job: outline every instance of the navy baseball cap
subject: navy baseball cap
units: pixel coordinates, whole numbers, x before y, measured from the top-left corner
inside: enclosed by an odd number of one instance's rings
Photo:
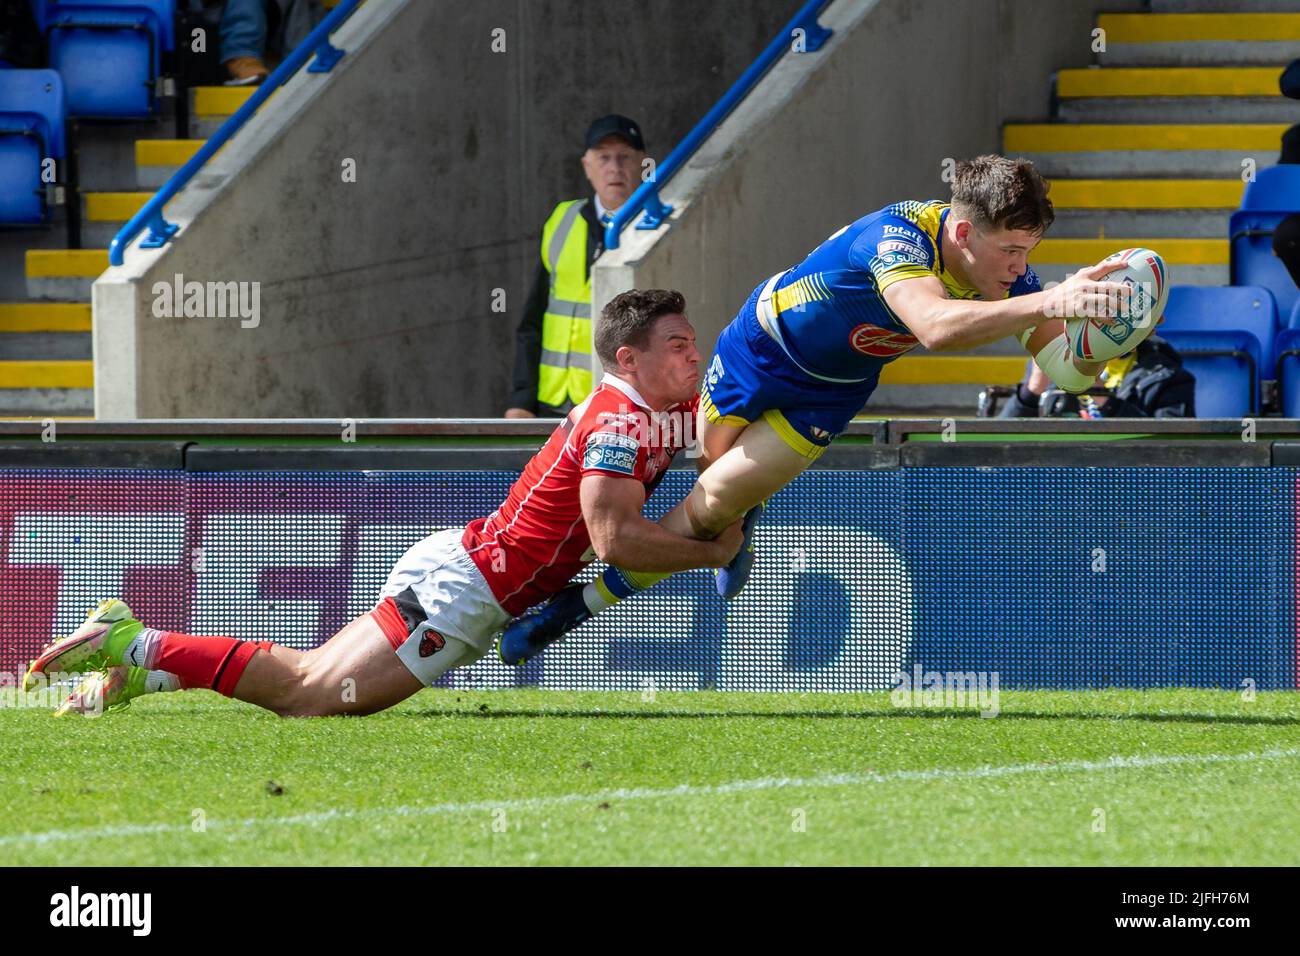
[[[1283,72],[1279,79],[1280,90],[1284,96],[1295,99],[1300,99],[1300,59],[1292,61]]]
[[[617,114],[610,114],[594,121],[587,130],[585,144],[587,149],[595,148],[606,137],[613,135],[620,137],[635,149],[644,152],[645,148],[639,125],[628,117]]]

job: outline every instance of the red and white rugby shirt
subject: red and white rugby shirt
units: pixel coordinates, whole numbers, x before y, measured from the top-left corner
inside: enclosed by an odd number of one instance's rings
[[[658,414],[651,411],[633,385],[607,373],[592,394],[572,411],[525,468],[500,507],[485,519],[477,519],[466,526],[462,541],[502,608],[514,616],[558,591],[595,558],[581,509],[579,486],[584,475],[609,475],[642,482],[648,497],[691,434],[698,396]]]

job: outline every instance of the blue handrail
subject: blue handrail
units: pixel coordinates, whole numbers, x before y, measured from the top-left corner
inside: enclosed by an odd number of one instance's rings
[[[148,225],[150,234],[140,243],[142,248],[157,248],[166,244],[180,227],[164,220],[163,209],[217,151],[228,142],[269,96],[299,70],[314,52],[317,60],[308,68],[309,72],[329,72],[345,53],[330,44],[329,37],[354,11],[363,0],[342,0],[262,83],[253,94],[204,144],[118,232],[109,245],[109,261],[112,266],[122,266],[126,246]]]
[[[664,204],[659,197],[659,190],[685,163],[711,133],[748,94],[758,81],[787,51],[795,47],[796,30],[804,31],[799,38],[800,48],[803,52],[815,52],[834,32],[818,24],[818,16],[830,0],[807,0],[791,20],[733,85],[655,170],[654,176],[639,187],[613,217],[605,231],[605,249],[618,249],[620,232],[638,213],[644,211],[644,216],[636,228],[646,230],[656,229],[672,211],[672,207]]]

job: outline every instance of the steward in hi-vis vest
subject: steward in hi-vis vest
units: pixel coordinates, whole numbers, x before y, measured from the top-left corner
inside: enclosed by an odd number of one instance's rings
[[[582,166],[595,194],[587,198],[561,202],[551,213],[541,234],[539,267],[516,334],[516,361],[506,417],[562,417],[592,392],[592,335],[591,266],[604,249],[604,227],[640,184],[644,146],[638,125],[625,117],[613,115],[596,120],[588,130]]]
[[[560,203],[552,213],[543,230],[541,245],[542,264],[549,276],[548,293],[542,324],[541,351],[537,391],[537,403],[555,408],[579,404],[592,390],[591,347],[592,343],[589,241],[593,229],[599,230],[600,226],[581,214],[592,200],[583,199]],[[603,245],[598,235],[597,249]]]

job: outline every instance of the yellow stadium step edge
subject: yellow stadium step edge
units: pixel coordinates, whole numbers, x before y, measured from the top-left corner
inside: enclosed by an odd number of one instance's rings
[[[196,139],[174,140],[148,139],[150,140],[136,140],[135,149],[136,164],[140,166],[181,166],[196,154],[206,141]]]
[[[1178,67],[1168,68],[1104,68],[1062,69],[1057,74],[1057,95],[1062,98],[1099,97],[1187,97],[1210,96],[1235,97],[1280,97],[1279,82],[1282,67],[1244,68],[1230,67],[1220,68]]]
[[[88,332],[92,331],[92,306],[88,303],[0,303],[0,333]]]
[[[1288,124],[1173,124],[1165,125],[1083,124],[1007,124],[1003,131],[1003,153],[1009,155],[1029,153],[1128,151],[1239,150],[1244,152],[1277,149]]]
[[[85,389],[93,388],[93,362],[82,360],[44,361],[0,361],[0,389],[38,389],[42,388]]]
[[[97,277],[109,267],[107,249],[74,250],[60,249],[47,250],[46,249],[26,250],[26,276],[34,278],[84,277]]]
[[[1030,253],[1030,265],[1049,264],[1092,264],[1119,250],[1138,247],[1154,249],[1171,265],[1227,265],[1229,261],[1229,244],[1227,239],[1115,238],[1101,239],[1045,239]]]
[[[229,116],[235,113],[255,92],[255,87],[202,86],[194,88],[194,113],[201,117]]]
[[[1122,43],[1300,41],[1300,13],[1171,13],[1167,14],[1102,14],[1097,17],[1096,25],[1104,31],[1107,42]]]
[[[1239,207],[1245,184],[1237,179],[1217,180],[1167,179],[1055,179],[1051,181],[1050,198],[1056,208],[1119,209],[1235,209]]]
[[[1028,358],[1027,353],[1024,357],[980,356],[950,356],[934,355],[902,357],[884,366],[879,380],[881,384],[910,385],[1012,384],[1020,381],[1023,376]]]
[[[154,194],[150,192],[89,192],[83,194],[85,199],[86,219],[90,221],[109,222],[124,221],[128,220],[145,205]]]

